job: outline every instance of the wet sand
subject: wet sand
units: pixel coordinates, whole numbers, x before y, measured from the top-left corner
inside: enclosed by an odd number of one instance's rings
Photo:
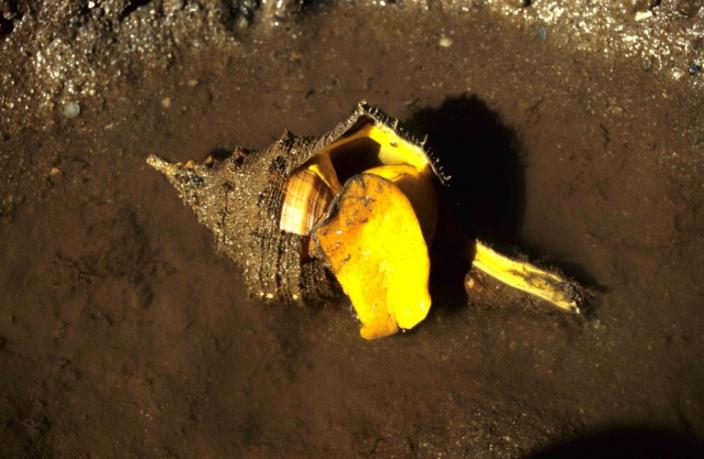
[[[420,14],[401,5],[381,8],[326,5],[278,26],[237,32],[237,42],[198,51],[187,45],[164,64],[135,68],[89,97],[60,92],[54,103],[5,110],[0,132],[0,369],[0,442],[3,456],[270,457],[577,457],[575,451],[636,451],[654,456],[659,447],[685,458],[702,454],[696,441],[704,436],[704,325],[702,317],[704,252],[701,173],[704,138],[700,73],[673,78],[672,72],[644,67],[641,59],[568,48],[527,21],[520,27],[486,8],[462,15],[436,9]],[[151,152],[173,160],[201,159],[237,145],[261,149],[287,129],[299,134],[320,134],[345,117],[361,98],[408,122],[420,134],[425,133],[455,179],[449,192],[468,230],[506,250],[517,250],[561,270],[598,292],[590,316],[581,320],[524,297],[477,294],[468,299],[458,297],[450,280],[439,278],[432,315],[411,333],[373,342],[359,339],[357,324],[345,300],[322,307],[297,309],[247,300],[236,264],[215,252],[212,238],[159,174],[144,163]],[[19,67],[11,71],[17,83],[3,88],[7,100],[30,86]],[[81,113],[67,119],[66,102],[78,101]],[[576,439],[561,450],[546,450]]]

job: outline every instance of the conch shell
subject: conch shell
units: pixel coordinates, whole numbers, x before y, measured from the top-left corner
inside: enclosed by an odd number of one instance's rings
[[[325,229],[324,221],[338,214],[339,204],[345,202],[343,187],[349,179],[369,170],[377,179],[402,190],[410,176],[422,177],[434,203],[433,181],[443,183],[446,179],[435,160],[423,149],[423,143],[399,127],[398,121],[389,117],[380,110],[361,102],[348,118],[320,137],[300,138],[288,132],[267,149],[255,152],[237,147],[230,157],[222,160],[209,159],[202,163],[170,163],[154,155],[148,157],[148,163],[167,177],[186,204],[192,207],[199,221],[213,232],[218,248],[242,267],[247,288],[251,294],[264,300],[284,302],[318,302],[339,291],[324,250],[312,246],[311,232],[316,225]],[[433,209],[427,210],[424,206],[422,224],[413,216],[423,243],[422,255],[428,264],[428,250],[437,215]],[[421,279],[426,298],[420,308],[423,312],[413,325],[423,319],[430,306],[426,274]],[[399,329],[395,326],[385,326],[389,334]],[[367,337],[379,337],[381,332],[368,332]],[[380,308],[376,301],[366,309]],[[394,294],[384,291],[375,293],[386,296]],[[384,174],[395,174],[390,180]],[[413,321],[405,320],[406,328]],[[418,194],[411,188],[409,195]],[[385,170],[386,166],[398,168]]]
[[[411,329],[426,317],[432,303],[428,287],[430,268],[429,253],[438,219],[436,186],[442,186],[447,180],[436,158],[416,139],[380,110],[361,102],[348,118],[320,137],[297,137],[287,131],[271,146],[259,152],[237,147],[229,158],[219,160],[209,158],[203,163],[170,163],[152,154],[146,162],[166,176],[186,204],[192,207],[199,221],[213,232],[218,248],[242,267],[249,293],[266,301],[318,303],[342,289],[350,299],[360,321],[362,338],[373,339],[391,335],[402,329]],[[556,275],[501,255],[474,240],[465,250],[478,267],[488,274],[519,289],[538,296],[565,310],[577,310],[581,299],[576,286]]]

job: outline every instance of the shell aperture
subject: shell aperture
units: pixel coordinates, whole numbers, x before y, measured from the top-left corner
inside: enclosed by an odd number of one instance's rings
[[[312,231],[309,253],[325,262],[350,300],[362,325],[360,332],[365,339],[374,339],[394,334],[400,329],[412,328],[425,318],[430,308],[429,280],[430,272],[429,248],[437,222],[437,205],[430,164],[422,149],[399,137],[388,127],[368,121],[355,131],[348,133],[318,153],[288,179],[280,223],[280,230],[306,236]],[[337,193],[332,208],[326,211],[323,207],[331,203],[332,192]],[[340,177],[344,178],[344,185],[340,188]]]

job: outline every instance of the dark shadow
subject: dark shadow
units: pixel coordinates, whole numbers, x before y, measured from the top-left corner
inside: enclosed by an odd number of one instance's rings
[[[428,147],[439,159],[445,173],[451,176],[448,186],[443,189],[445,201],[451,204],[461,227],[470,236],[488,240],[502,248],[516,247],[523,216],[525,183],[523,166],[518,156],[518,144],[514,132],[503,124],[497,114],[488,108],[485,103],[474,95],[447,99],[438,109],[427,108],[416,113],[407,121],[408,127],[419,134],[428,134]]]
[[[209,154],[214,160],[219,161],[223,161],[231,156],[232,156],[233,150],[232,148],[228,148],[218,147],[210,150]]]
[[[0,38],[10,35],[14,29],[14,22],[10,20],[6,19],[2,16],[0,16]]]
[[[591,459],[596,458],[605,459],[627,458],[650,459],[685,459],[704,458],[704,444],[694,439],[678,433],[635,428],[623,428],[603,432],[593,433],[552,447],[529,457],[529,459]]]
[[[523,218],[525,181],[523,167],[518,154],[518,144],[515,135],[485,103],[475,96],[462,96],[448,99],[437,109],[429,108],[418,111],[405,123],[414,133],[428,135],[428,147],[439,160],[444,172],[451,177],[447,186],[442,188],[441,224],[434,240],[431,280],[431,293],[437,304],[466,305],[464,277],[470,266],[461,253],[463,234],[491,242],[495,247],[508,253],[519,244],[519,234]]]
[[[149,4],[151,0],[128,0],[125,4],[123,9],[119,15],[119,21],[124,21],[127,17],[133,13],[139,8],[145,6]]]

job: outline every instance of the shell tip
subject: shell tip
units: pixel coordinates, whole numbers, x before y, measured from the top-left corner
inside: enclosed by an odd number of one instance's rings
[[[156,170],[167,176],[172,175],[176,166],[169,162],[156,155],[152,154],[145,160],[147,164]]]

